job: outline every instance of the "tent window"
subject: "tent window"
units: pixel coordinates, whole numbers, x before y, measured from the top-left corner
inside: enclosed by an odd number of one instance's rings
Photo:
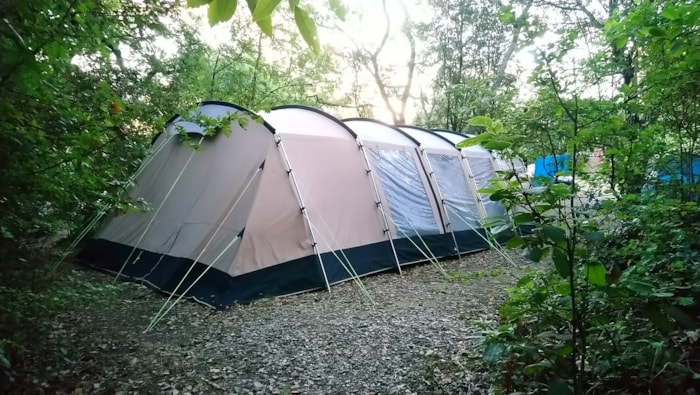
[[[428,158],[435,175],[442,197],[445,202],[445,206],[453,231],[459,231],[479,228],[479,214],[477,204],[474,196],[468,185],[460,163],[461,159],[459,157],[440,154],[428,154]]]
[[[418,234],[439,234],[440,232],[422,180],[415,162],[410,152],[394,150],[370,150],[370,154],[384,193],[387,199],[392,220],[400,237]]]
[[[490,157],[468,157],[467,159],[478,189],[489,188],[490,186],[489,180],[496,178],[496,174]],[[502,207],[489,199],[488,195],[480,194],[487,216],[487,217],[498,216],[504,214]]]

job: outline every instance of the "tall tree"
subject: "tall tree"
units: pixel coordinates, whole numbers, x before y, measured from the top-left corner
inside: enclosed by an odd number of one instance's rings
[[[499,107],[499,95],[511,93],[514,79],[508,73],[508,66],[515,51],[541,31],[537,20],[530,18],[530,11],[533,1],[528,0],[521,4],[504,5],[498,2],[484,1],[470,2],[458,0],[431,0],[429,3],[433,10],[434,18],[420,27],[420,37],[429,43],[433,63],[437,69],[437,74],[433,82],[432,97],[423,100],[421,121],[428,126],[444,128],[466,132],[468,119],[476,115],[495,115]]]
[[[394,5],[401,9],[401,13],[389,12],[389,6],[386,0],[382,0],[380,8],[372,11],[374,15],[381,15],[375,22],[381,24],[381,33],[378,37],[369,37],[357,34],[356,26],[368,23],[359,10],[352,10],[343,18],[334,18],[329,29],[340,30],[348,40],[351,48],[346,56],[350,57],[353,67],[360,66],[373,83],[373,87],[376,93],[381,99],[385,109],[390,115],[394,124],[405,124],[408,105],[414,85],[414,79],[416,72],[418,50],[414,31],[415,27],[411,20],[408,10],[402,0],[398,0]],[[366,104],[357,104],[364,112],[367,108]],[[357,90],[360,86],[356,86],[352,89]]]

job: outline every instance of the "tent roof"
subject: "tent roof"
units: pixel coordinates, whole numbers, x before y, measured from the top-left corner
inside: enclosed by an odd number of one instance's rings
[[[469,135],[456,132],[443,129],[433,129],[432,131],[436,134],[443,137],[451,142],[455,145],[466,139],[467,139],[475,136]]]
[[[474,137],[478,136],[477,135],[472,133],[458,132],[453,130],[438,128],[434,128],[430,131],[437,132],[443,132],[459,136],[465,136],[469,138]]]
[[[422,148],[448,150],[456,150],[455,144],[448,139],[435,133],[430,130],[414,126],[406,126],[398,126],[398,128],[417,140]]]
[[[475,137],[472,135],[467,135],[451,131],[441,129],[437,129],[433,131],[438,135],[442,136],[450,141],[455,145],[471,137]],[[475,156],[491,156],[490,152],[480,146],[471,146],[469,147],[460,148],[463,151],[471,152],[470,153]]]
[[[270,112],[261,114],[263,118],[274,126],[277,132],[284,134],[331,137],[335,138],[350,139],[354,140],[356,136],[355,132],[342,122],[333,116],[322,111],[314,108],[301,105],[286,105],[273,108]]]
[[[365,118],[347,118],[342,121],[358,135],[363,141],[390,144],[411,147],[419,146],[420,142],[407,133],[398,128],[389,125],[379,121]]]
[[[191,116],[202,115],[212,118],[219,119],[228,117],[230,115],[234,115],[242,113],[256,117],[253,112],[243,107],[231,103],[220,101],[205,101],[200,103],[197,109],[190,112]],[[188,133],[193,133],[202,135],[206,134],[204,128],[195,122],[185,120],[179,114],[172,117],[166,124],[166,130],[171,134],[177,134],[179,128],[183,128]],[[274,133],[274,128],[268,123],[264,121],[261,124],[271,132]]]

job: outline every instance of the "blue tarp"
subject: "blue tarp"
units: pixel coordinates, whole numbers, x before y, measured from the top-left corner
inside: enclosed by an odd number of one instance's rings
[[[553,155],[537,158],[535,161],[535,167],[534,174],[535,180],[539,177],[549,177],[554,183],[557,173],[568,172],[570,164],[570,158],[569,154],[561,154],[559,155]],[[537,181],[535,181],[535,185],[537,186]]]
[[[694,156],[692,157],[687,157],[682,159],[682,166],[677,159],[669,160],[658,172],[658,179],[663,182],[680,181],[683,185],[700,183],[700,156]]]

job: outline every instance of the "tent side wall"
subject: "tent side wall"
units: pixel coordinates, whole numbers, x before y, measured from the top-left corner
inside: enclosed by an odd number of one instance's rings
[[[462,161],[460,150],[456,148],[454,143],[448,139],[430,130],[412,126],[404,126],[400,128],[420,142],[420,152],[425,171],[432,177],[441,204],[444,209],[443,217],[446,222],[446,229],[452,233],[457,253],[478,251],[489,247],[484,231],[481,227],[480,220],[482,216],[476,196],[476,187],[470,180],[469,170]]]
[[[385,232],[381,212],[376,204],[370,175],[366,170],[363,155],[353,133],[342,122],[320,111],[300,106],[287,106],[274,109],[264,117],[275,126],[281,140],[280,146],[287,158],[312,228],[328,282],[332,284],[367,274],[395,268],[395,261],[391,245]]]
[[[451,232],[446,232],[444,214],[437,197],[437,186],[426,171],[421,154],[418,141],[400,129],[372,120],[355,118],[343,121],[357,133],[367,151],[371,166],[378,180],[381,198],[388,208],[391,232],[400,264],[409,264],[427,260],[433,257],[444,257],[457,254],[457,250]]]
[[[477,181],[483,182],[484,176],[469,178],[471,166],[481,166],[482,152],[468,156],[424,131],[417,133],[425,145],[402,130],[375,121],[358,119],[342,122],[318,110],[296,106],[274,109],[262,124],[251,120],[243,129],[236,117],[250,117],[248,110],[222,102],[202,102],[199,114],[230,121],[231,135],[206,136],[198,124],[177,116],[154,144],[165,144],[137,180],[130,196],[150,203],[151,209],[142,213],[129,213],[109,219],[81,253],[80,258],[99,269],[114,272],[167,293],[181,294],[216,308],[272,296],[279,296],[313,290],[360,276],[418,262],[486,248],[487,244],[472,226],[458,225],[461,216],[476,225],[484,210],[474,198]],[[201,153],[180,143],[177,133],[183,130],[194,134],[194,141],[203,140]],[[451,215],[445,202],[451,204],[459,216]]]

